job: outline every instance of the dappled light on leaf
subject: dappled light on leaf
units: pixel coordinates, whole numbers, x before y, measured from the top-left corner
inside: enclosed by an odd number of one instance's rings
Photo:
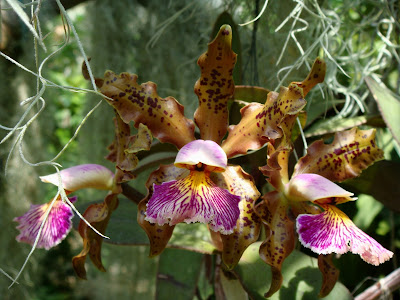
[[[195,85],[194,90],[199,99],[199,106],[195,113],[194,119],[200,130],[201,135],[201,139],[208,140],[212,140],[219,143],[226,133],[228,126],[228,106],[227,108],[228,99],[232,96],[234,91],[233,70],[236,60],[236,54],[231,50],[232,34],[232,28],[228,25],[222,25],[218,34],[214,40],[208,46],[208,51],[201,56],[198,61],[201,71],[201,76]]]

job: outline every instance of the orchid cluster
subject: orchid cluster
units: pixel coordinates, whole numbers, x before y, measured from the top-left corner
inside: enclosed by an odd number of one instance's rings
[[[284,260],[294,249],[297,235],[303,246],[318,254],[324,279],[320,295],[326,296],[336,283],[338,274],[332,263],[330,253],[342,254],[351,251],[370,264],[378,265],[390,259],[393,254],[359,229],[336,205],[356,200],[353,195],[334,183],[358,176],[361,171],[382,157],[382,151],[374,144],[375,131],[354,129],[337,134],[331,145],[318,141],[309,146],[307,154],[298,161],[289,180],[289,157],[293,149],[293,142],[298,135],[296,119],[306,119],[302,110],[306,104],[305,97],[313,87],[324,80],[326,66],[322,59],[317,58],[305,81],[292,83],[278,92],[269,92],[265,103],[252,102],[241,109],[241,121],[235,125],[228,126],[229,102],[234,96],[233,70],[237,55],[231,50],[232,31],[230,25],[224,25],[198,61],[202,74],[193,88],[200,102],[192,121],[184,116],[184,107],[171,97],[161,98],[153,82],[138,84],[136,75],[126,73],[116,74],[108,70],[102,78],[96,78],[96,83],[108,102],[115,110],[115,139],[106,158],[116,164],[115,173],[100,165],[79,165],[40,179],[61,187],[67,195],[82,188],[96,188],[110,191],[103,203],[89,205],[78,228],[83,240],[83,251],[73,258],[73,265],[79,277],[86,278],[85,263],[87,255],[100,270],[104,270],[101,260],[101,246],[103,239],[87,225],[104,234],[112,213],[118,206],[118,196],[123,192],[122,185],[134,179],[138,161],[137,152],[151,150],[154,137],[162,143],[171,143],[178,151],[174,163],[160,166],[150,174],[146,184],[149,193],[138,203],[137,221],[147,234],[150,244],[150,256],[159,255],[167,246],[177,223],[206,223],[226,269],[234,268],[248,246],[259,240],[263,226],[266,238],[260,248],[260,256],[272,269],[272,282],[266,298],[278,291],[282,283],[281,267]],[[71,197],[68,204],[61,196],[47,204],[35,205],[24,215],[14,220],[20,223],[18,241],[33,244],[42,228],[36,247],[48,249],[61,242],[71,228],[72,209],[70,205],[77,197]],[[242,167],[228,162],[232,158],[247,155],[249,151],[266,151],[267,164],[259,169],[274,190],[262,196],[251,175],[245,172]],[[138,130],[137,134],[131,135],[131,121]]]

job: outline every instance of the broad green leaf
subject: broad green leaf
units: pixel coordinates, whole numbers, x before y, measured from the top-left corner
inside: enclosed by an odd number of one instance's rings
[[[388,89],[382,82],[378,82],[371,77],[366,77],[365,80],[377,103],[378,107],[387,126],[391,132],[399,147],[400,145],[400,124],[399,120],[400,110],[400,96],[395,94]]]
[[[199,253],[185,251],[174,249],[168,249],[160,256],[156,287],[156,300],[168,300],[172,299],[177,300],[192,300],[196,292],[196,288],[203,261],[203,255]]]
[[[106,233],[110,238],[104,242],[119,245],[150,245],[149,240],[144,230],[141,228],[136,219],[138,208],[136,204],[125,198],[121,198],[118,208],[113,214],[108,225]],[[209,232],[206,225],[198,223],[192,224],[187,224],[183,223],[175,226],[173,233],[167,245],[167,248],[172,248],[183,249],[203,253],[211,254],[216,250],[212,243]]]
[[[359,194],[356,203],[357,208],[357,212],[352,221],[356,224],[356,226],[365,231],[367,230],[375,218],[383,208],[383,204],[375,200],[372,196],[364,194]]]
[[[362,171],[375,162],[383,158],[383,151],[376,146],[375,139],[375,129],[365,130],[360,130],[354,127],[353,129],[336,133],[333,142],[329,144],[324,144],[323,140],[319,140],[311,144],[307,150],[307,155],[301,158],[296,165],[292,177],[305,173],[313,173],[318,174],[332,181],[336,181],[340,182],[360,175]]]
[[[390,209],[397,212],[400,212],[400,194],[400,189],[398,186],[400,175],[400,162],[383,160],[376,163],[363,172],[359,177],[349,180],[343,183],[344,187],[356,193],[358,193],[370,195]]]
[[[223,294],[221,299],[232,300],[248,300],[248,295],[237,278],[228,272],[225,273],[229,276],[226,276],[222,268],[219,268],[216,280],[216,294],[218,291]],[[217,300],[219,298],[217,294]]]
[[[122,73],[118,75],[111,71],[106,71],[103,80],[97,80],[101,92],[107,97],[106,100],[118,113],[123,121],[128,124],[129,122],[134,121],[134,125],[137,129],[140,123],[146,125],[154,136],[162,142],[166,142],[174,144],[177,148],[181,148],[186,144],[194,140],[194,125],[192,121],[184,117],[184,107],[176,101],[173,97],[161,98],[157,92],[157,87],[155,83],[151,82],[144,83],[140,85],[137,82],[137,75],[126,73]]]
[[[318,267],[318,260],[296,250],[295,249],[292,253],[285,261],[282,268],[283,280],[281,289],[269,298],[273,300],[284,300],[288,299],[295,300],[313,300],[317,299],[322,285],[322,277]],[[238,265],[234,270],[238,276],[243,286],[251,298],[257,300],[265,299],[264,296],[271,281],[270,267],[259,259],[259,250],[260,242],[253,244],[245,251],[241,260]],[[328,296],[323,299],[332,300],[348,300],[353,299],[350,293],[339,281]]]
[[[346,130],[366,123],[370,117],[365,115],[355,117],[347,118],[341,118],[327,119],[319,121],[312,125],[305,133],[305,137],[320,136],[325,134],[334,133],[340,131]]]
[[[234,91],[233,70],[236,60],[236,55],[232,50],[231,46],[232,38],[232,28],[228,25],[222,25],[216,37],[208,46],[208,51],[201,55],[197,62],[201,70],[201,76],[197,81],[194,87],[194,90],[199,99],[199,106],[195,113],[194,118],[196,123],[200,130],[200,138],[206,140],[212,140],[219,143],[226,133],[228,126],[228,100],[232,95]]]

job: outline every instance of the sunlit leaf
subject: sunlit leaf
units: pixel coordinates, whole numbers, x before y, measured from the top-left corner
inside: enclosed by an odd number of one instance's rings
[[[400,194],[400,188],[398,188],[398,184],[400,176],[400,163],[396,161],[390,161],[384,160],[376,163],[367,169],[358,177],[344,182],[343,186],[347,189],[354,191],[352,192],[370,195],[382,203],[388,208],[396,212],[400,212]],[[364,224],[364,217],[359,216],[360,221]],[[376,202],[373,208],[377,209]]]
[[[249,245],[258,240],[261,224],[259,218],[254,211],[254,204],[260,195],[249,174],[245,173],[239,166],[228,166],[225,172],[213,174],[212,179],[219,187],[226,189],[233,194],[241,197],[241,202],[239,203],[240,215],[233,233],[228,235],[221,234],[222,244],[223,242],[222,260],[228,268],[233,268],[238,262],[242,254]]]
[[[86,279],[86,274],[85,263],[87,255],[88,255],[95,266],[101,271],[106,271],[101,260],[101,249],[103,238],[92,230],[88,226],[82,219],[79,224],[78,230],[83,240],[83,248],[80,254],[73,257],[72,264],[78,276],[83,279]],[[97,204],[92,204],[88,207],[83,215],[90,224],[101,233],[104,234],[112,213],[118,205],[118,201],[117,194],[109,194],[105,199],[103,203]]]
[[[370,77],[366,77],[365,80],[375,99],[378,105],[378,107],[386,124],[393,136],[399,147],[400,145],[400,123],[398,117],[400,114],[400,96],[395,94],[388,89],[382,82],[378,82],[374,79]]]
[[[341,118],[327,119],[319,121],[314,124],[306,131],[305,136],[307,137],[318,136],[345,130],[367,123],[369,119],[373,117],[373,116],[362,115],[362,116],[351,117],[347,118]]]
[[[160,255],[156,286],[156,300],[168,300],[172,299],[177,300],[192,300],[196,293],[196,288],[203,261],[203,255],[198,253],[173,249],[168,249]]]
[[[154,136],[162,142],[172,143],[179,148],[194,140],[194,125],[192,121],[184,117],[184,108],[173,97],[161,98],[157,93],[157,87],[155,83],[151,82],[144,83],[140,85],[137,82],[137,75],[126,73],[122,73],[118,75],[111,71],[107,71],[104,76],[103,84],[100,87],[100,91],[106,96],[114,100],[105,98],[110,105],[114,107],[124,122],[128,124],[129,122],[134,121],[134,125],[137,129],[140,123],[146,125]]]
[[[375,139],[375,129],[365,130],[360,130],[354,127],[353,129],[336,133],[332,144],[326,144],[321,140],[312,143],[307,150],[307,155],[301,158],[296,165],[293,177],[299,174],[308,173],[313,173],[318,174],[332,181],[342,181],[359,176],[361,172],[373,163],[383,158],[383,151],[376,146]]]
[[[219,143],[226,132],[228,127],[228,110],[227,106],[228,100],[232,95],[234,91],[233,70],[236,60],[236,54],[231,50],[232,34],[232,28],[228,25],[223,25],[220,29],[218,34],[214,40],[208,45],[208,51],[200,56],[198,61],[201,71],[201,76],[195,85],[194,90],[199,99],[199,106],[195,113],[194,119],[200,130],[201,139],[208,140],[212,140]]]
[[[312,300],[317,299],[322,285],[322,277],[318,267],[318,260],[296,250],[295,249],[285,261],[282,268],[283,280],[281,289],[269,298],[273,300],[294,299],[307,299]],[[234,270],[242,284],[248,293],[251,299],[259,300],[263,300],[269,284],[271,281],[270,267],[259,259],[259,251],[260,241],[249,246],[243,255],[242,259]],[[339,282],[337,282],[330,294],[323,299],[329,300],[351,300],[353,298],[349,291]]]

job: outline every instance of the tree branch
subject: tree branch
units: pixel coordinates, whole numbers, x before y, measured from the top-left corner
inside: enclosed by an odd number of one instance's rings
[[[381,279],[373,285],[357,296],[356,295],[355,300],[371,300],[376,299],[383,295],[391,293],[399,288],[400,288],[400,268],[399,268],[394,271],[385,277]]]

